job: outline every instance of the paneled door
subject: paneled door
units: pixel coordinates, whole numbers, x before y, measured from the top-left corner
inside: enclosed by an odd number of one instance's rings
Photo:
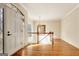
[[[20,12],[16,13],[16,37],[17,35],[16,40],[16,46],[18,49],[22,47],[24,42],[23,43],[24,39],[24,34],[23,36],[24,30],[24,22],[21,14],[19,13]]]
[[[5,48],[3,49],[5,49],[5,53],[9,53],[7,54],[10,55],[15,52],[16,46],[16,11],[8,7],[6,7],[4,11],[5,11],[5,16],[4,14],[5,18],[5,35],[4,33],[5,39],[5,43],[4,41],[5,45],[4,43]]]

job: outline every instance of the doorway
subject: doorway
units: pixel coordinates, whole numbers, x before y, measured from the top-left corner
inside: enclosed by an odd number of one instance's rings
[[[46,25],[38,25],[37,28],[37,43],[42,44],[51,44],[50,38],[51,39],[49,34],[50,33],[46,32]]]
[[[41,34],[45,33],[46,29],[46,25],[40,25],[40,23],[37,27],[37,44],[40,43],[40,34]]]
[[[46,25],[38,25],[37,28],[37,32],[41,33],[45,33],[46,31]]]

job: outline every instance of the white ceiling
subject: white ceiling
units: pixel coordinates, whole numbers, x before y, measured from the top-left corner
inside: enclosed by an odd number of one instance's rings
[[[23,3],[22,5],[28,10],[28,14],[30,19],[35,20],[40,20],[38,19],[43,20],[56,20],[60,19],[65,16],[68,12],[74,8],[77,4],[73,3]]]

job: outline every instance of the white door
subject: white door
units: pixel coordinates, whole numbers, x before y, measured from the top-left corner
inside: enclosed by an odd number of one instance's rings
[[[4,37],[5,41],[5,53],[8,53],[10,55],[17,51],[18,49],[22,48],[24,44],[23,45],[24,41],[23,43],[24,39],[24,35],[23,37],[24,31],[24,25],[22,15],[18,12],[16,12],[16,11],[12,9],[7,7],[5,11],[5,29],[4,27],[5,31],[5,36],[4,34],[5,38]]]
[[[15,16],[17,16],[16,21],[16,30],[17,34],[15,35],[17,35],[16,40],[16,46],[18,49],[22,47],[23,45],[23,40],[24,42],[23,38],[24,40],[23,35],[24,29],[23,31],[24,25],[23,27],[22,15],[21,17],[20,13],[16,13],[18,14]]]
[[[7,7],[5,10],[5,26],[4,24],[5,28],[4,27],[5,31],[5,36],[4,34],[5,38],[4,37],[5,41],[4,45],[5,44],[4,46],[6,47],[3,49],[5,49],[5,53],[8,53],[9,55],[13,53],[15,51],[16,45],[16,23],[15,25],[16,21],[15,22],[16,18],[16,14],[15,16],[16,12],[14,10]]]

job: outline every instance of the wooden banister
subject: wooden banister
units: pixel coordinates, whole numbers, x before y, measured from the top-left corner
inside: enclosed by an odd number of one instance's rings
[[[54,34],[54,32],[47,32],[43,33],[35,32],[27,32],[30,34]]]
[[[51,38],[50,40],[52,41],[52,46],[54,44],[53,37],[54,32],[46,32],[42,33],[36,32],[28,32],[28,34],[36,34],[37,36],[37,44],[39,44],[39,35],[42,34],[47,34],[47,37],[49,34]],[[45,35],[44,39],[46,37]],[[50,34],[51,34],[52,35],[50,35]]]

